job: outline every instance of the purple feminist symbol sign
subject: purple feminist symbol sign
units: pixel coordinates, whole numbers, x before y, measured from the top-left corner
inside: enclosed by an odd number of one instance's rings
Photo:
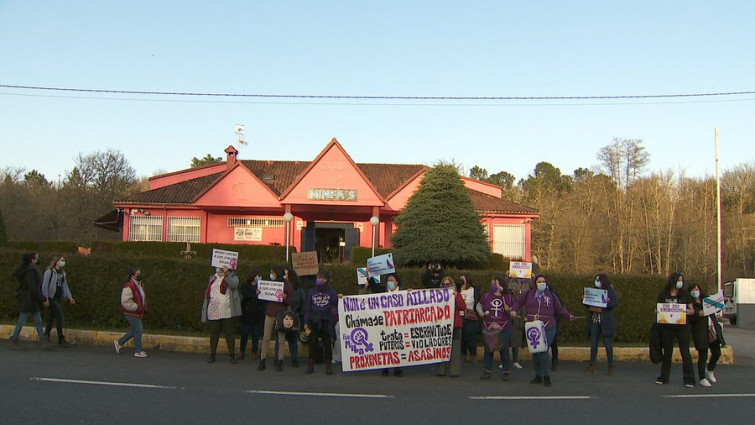
[[[368,333],[366,329],[360,327],[355,329],[351,332],[350,339],[352,346],[352,350],[356,352],[356,349],[361,346],[364,346],[364,352],[372,352],[374,349],[374,345],[368,342]]]
[[[538,345],[539,345],[541,336],[541,332],[540,328],[536,327],[531,327],[527,332],[527,338],[530,342],[530,344],[533,349],[537,349]]]

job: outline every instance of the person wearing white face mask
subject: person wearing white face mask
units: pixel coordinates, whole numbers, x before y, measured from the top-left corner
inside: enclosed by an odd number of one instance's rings
[[[386,288],[387,292],[395,292],[401,290],[401,281],[400,276],[396,273],[392,273],[387,275],[386,280]],[[394,368],[394,376],[401,377],[403,373],[401,368]],[[382,369],[382,376],[389,376],[390,372],[390,368]]]
[[[692,340],[698,353],[698,361],[697,366],[699,377],[699,382],[701,386],[708,387],[717,382],[714,372],[717,362],[721,355],[721,347],[725,345],[723,334],[720,324],[717,322],[715,313],[705,317],[703,305],[703,299],[707,297],[698,283],[693,283],[689,285],[689,290],[695,314],[689,316],[688,319],[691,329]],[[708,360],[708,353],[710,352],[710,360]]]
[[[45,336],[49,341],[53,323],[56,323],[57,336],[59,345],[66,348],[70,347],[63,334],[63,315],[60,306],[61,301],[66,301],[73,305],[75,301],[72,296],[69,287],[66,274],[64,268],[66,264],[65,257],[61,255],[56,255],[44,273],[42,284],[42,292],[44,296],[49,302],[49,316],[45,332]]]
[[[590,363],[584,374],[593,374],[596,368],[598,350],[599,338],[602,335],[606,352],[608,367],[607,375],[612,376],[614,372],[613,346],[612,341],[616,331],[616,322],[614,316],[614,310],[618,306],[618,302],[614,287],[610,283],[609,277],[605,274],[600,274],[595,277],[594,284],[596,288],[608,291],[607,292],[606,308],[588,306],[590,313],[586,322],[587,336],[591,343],[590,359]]]
[[[682,359],[683,367],[683,378],[684,386],[688,388],[694,387],[695,383],[691,357],[689,349],[690,335],[689,323],[684,324],[659,324],[663,349],[663,357],[660,376],[656,379],[655,383],[660,385],[667,384],[669,380],[672,359],[674,339],[677,342]],[[684,288],[684,276],[680,273],[672,273],[669,277],[663,291],[659,295],[657,299],[657,303],[673,303],[686,305],[686,315],[694,315],[694,310],[692,306],[692,300],[689,294]]]

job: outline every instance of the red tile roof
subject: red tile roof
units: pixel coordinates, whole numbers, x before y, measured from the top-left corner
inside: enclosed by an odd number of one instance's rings
[[[129,199],[115,202],[125,204],[192,204],[197,196],[212,185],[224,174],[216,173],[137,194]],[[242,164],[273,191],[279,197],[297,178],[310,163],[305,161],[276,161],[242,160]],[[376,188],[384,199],[426,166],[419,164],[385,164],[365,163],[357,165]],[[532,215],[538,215],[537,210],[473,190],[468,190],[477,212]]]

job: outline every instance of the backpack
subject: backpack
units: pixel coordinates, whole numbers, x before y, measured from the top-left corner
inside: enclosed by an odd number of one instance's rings
[[[655,364],[662,362],[663,358],[663,347],[660,334],[660,326],[655,322],[651,328],[649,342],[649,356],[651,361]]]

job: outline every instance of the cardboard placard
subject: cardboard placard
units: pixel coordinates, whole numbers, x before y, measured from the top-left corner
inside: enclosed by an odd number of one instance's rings
[[[317,253],[316,251],[308,251],[310,252],[292,253],[291,256],[292,264],[295,271],[299,276],[316,275],[319,271],[319,267]]]

